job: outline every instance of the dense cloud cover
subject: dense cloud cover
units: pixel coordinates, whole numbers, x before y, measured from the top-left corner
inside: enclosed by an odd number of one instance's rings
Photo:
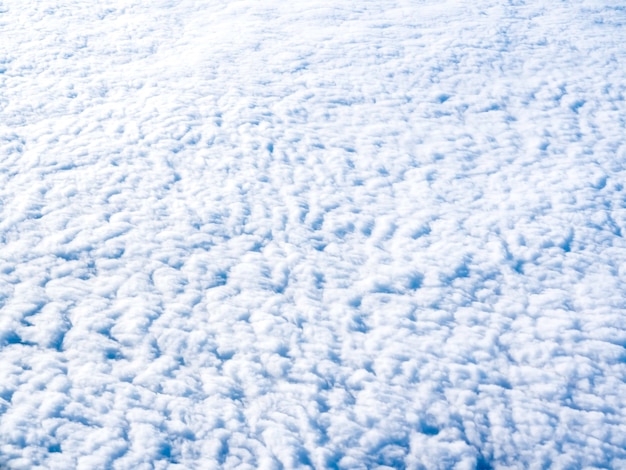
[[[45,0],[0,0],[0,468],[108,469],[259,468],[531,468],[626,467],[626,48],[626,10],[619,1],[353,1]]]

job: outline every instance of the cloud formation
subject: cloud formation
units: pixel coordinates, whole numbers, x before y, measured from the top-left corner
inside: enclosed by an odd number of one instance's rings
[[[618,467],[626,465],[625,167],[626,10],[610,3],[573,1],[552,5],[536,0],[509,2],[363,2],[224,2],[107,0],[94,5],[76,0],[25,2],[0,0],[0,156],[0,468],[347,468],[539,468]]]

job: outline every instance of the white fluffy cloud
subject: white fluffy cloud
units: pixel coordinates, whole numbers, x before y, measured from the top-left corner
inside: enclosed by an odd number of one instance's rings
[[[0,0],[0,316],[0,468],[404,468],[619,467],[626,464],[626,312],[624,308],[626,252],[625,146],[626,12],[610,2],[455,2],[280,2],[163,0],[144,4],[130,0],[17,2]]]

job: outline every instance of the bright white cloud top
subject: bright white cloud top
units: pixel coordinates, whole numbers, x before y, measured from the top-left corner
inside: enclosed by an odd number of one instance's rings
[[[620,1],[353,1],[47,0],[1,0],[0,11],[0,467],[10,469],[359,468],[563,468],[626,467],[626,10]]]

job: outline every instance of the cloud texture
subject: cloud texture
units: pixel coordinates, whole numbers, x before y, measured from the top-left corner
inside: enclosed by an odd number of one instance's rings
[[[626,140],[626,10],[617,1],[325,1],[255,1],[2,0],[0,12],[0,467],[14,469],[346,468],[583,468],[626,466]]]

